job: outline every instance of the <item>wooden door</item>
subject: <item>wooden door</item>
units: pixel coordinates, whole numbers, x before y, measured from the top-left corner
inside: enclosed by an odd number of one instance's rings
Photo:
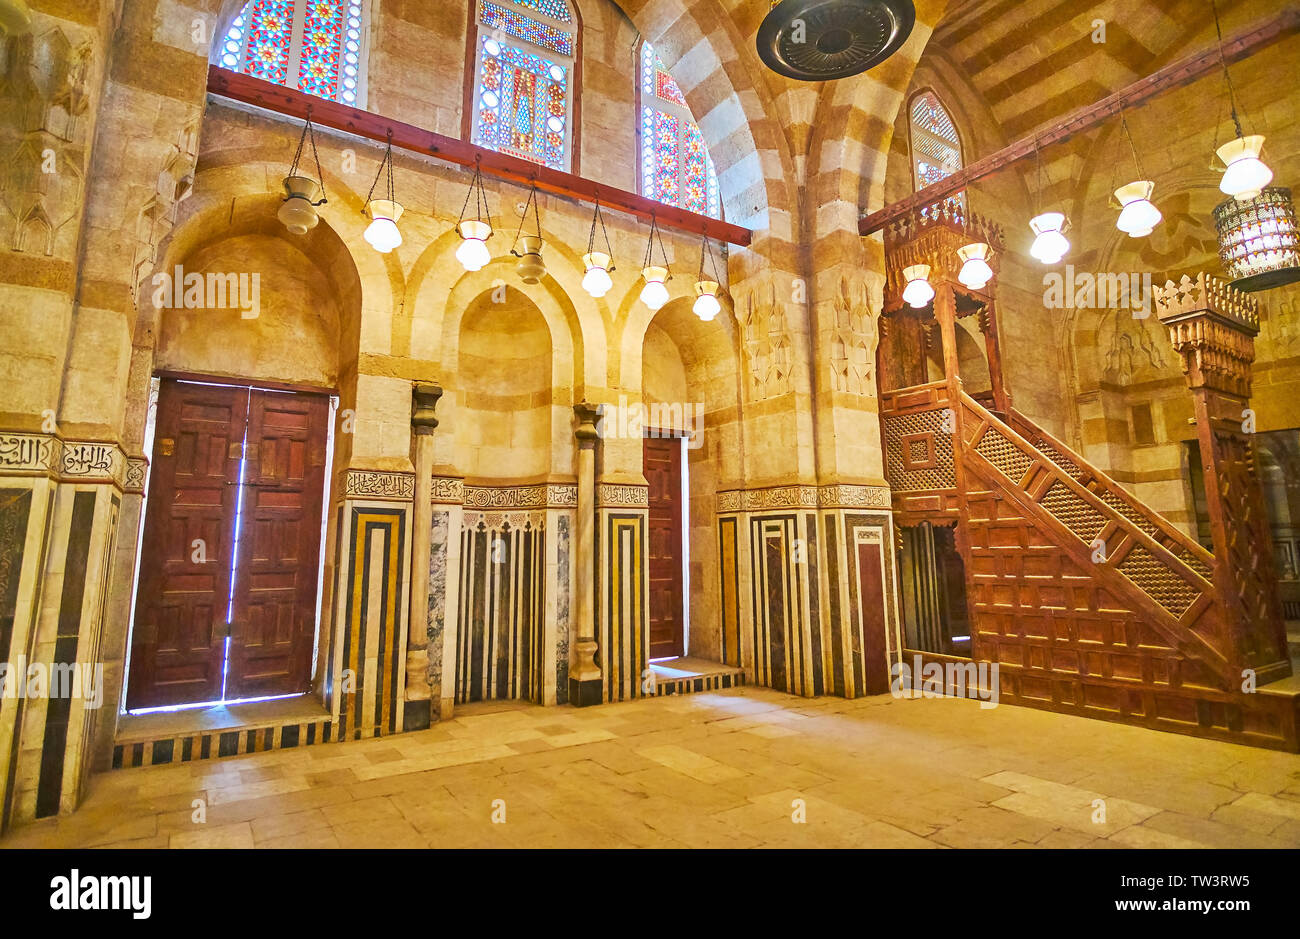
[[[247,698],[309,691],[315,626],[329,406],[326,396],[253,390],[250,401],[238,557],[235,569],[234,610],[226,698]]]
[[[643,472],[649,484],[649,506],[648,543],[650,648],[649,655],[651,659],[684,655],[682,491],[682,446],[680,438],[648,438],[644,439]]]
[[[153,460],[143,544],[128,693],[129,707],[142,708],[215,700],[221,698],[232,550],[241,456],[249,392],[246,388],[212,386],[163,380],[158,401]]]

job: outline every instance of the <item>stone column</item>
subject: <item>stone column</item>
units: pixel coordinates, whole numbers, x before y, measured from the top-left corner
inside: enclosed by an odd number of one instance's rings
[[[1253,453],[1254,415],[1249,409],[1255,336],[1259,333],[1258,301],[1209,274],[1203,273],[1155,289],[1158,318],[1166,325],[1194,399],[1195,414],[1215,556],[1214,584],[1228,635],[1223,637],[1230,661],[1254,672],[1257,685],[1291,674],[1273,561],[1271,532]]]
[[[413,383],[411,421],[414,434],[414,501],[412,513],[411,604],[406,676],[406,689],[403,730],[428,728],[432,718],[428,672],[429,583],[432,522],[432,472],[434,456],[433,433],[438,424],[434,409],[444,390],[436,383]]]
[[[578,482],[576,536],[576,567],[575,580],[577,640],[574,644],[569,674],[569,701],[579,707],[600,703],[602,699],[602,675],[595,658],[598,647],[596,640],[593,591],[596,566],[595,535],[595,485],[598,406],[584,401],[573,408],[579,424],[575,433],[578,443]]]

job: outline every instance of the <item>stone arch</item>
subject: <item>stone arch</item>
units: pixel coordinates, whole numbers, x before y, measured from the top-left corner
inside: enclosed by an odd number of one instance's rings
[[[509,252],[508,232],[498,231],[493,240],[494,259],[479,272],[466,272],[454,256],[461,239],[451,225],[424,250],[412,267],[405,297],[414,317],[412,353],[415,358],[426,358],[445,373],[455,369],[461,319],[475,296],[503,284],[509,294],[521,292],[515,270],[516,260]],[[547,273],[540,284],[526,288],[527,295],[547,320],[556,357],[555,376],[580,396],[588,385],[604,387],[607,367],[607,320],[598,303],[581,290],[582,267],[578,256],[558,240],[545,242],[543,250]]]
[[[442,443],[452,449],[449,461],[459,475],[479,484],[534,483],[545,481],[556,471],[554,456],[564,460],[560,472],[568,471],[570,461],[562,459],[565,447],[553,447],[553,443],[570,422],[567,382],[557,376],[552,327],[540,308],[525,293],[507,288],[506,302],[495,302],[492,287],[473,296],[456,322],[455,370],[445,383],[447,440]]]

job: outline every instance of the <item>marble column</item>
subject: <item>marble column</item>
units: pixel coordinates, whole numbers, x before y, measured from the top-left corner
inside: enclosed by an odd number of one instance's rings
[[[569,674],[569,701],[579,707],[602,703],[602,674],[595,660],[598,647],[596,640],[593,591],[596,560],[595,539],[595,485],[598,406],[584,401],[573,408],[579,424],[574,434],[578,443],[578,491],[577,495],[575,601],[577,640],[573,645]]]
[[[407,655],[406,684],[403,730],[414,730],[428,727],[432,718],[431,693],[428,680],[428,664],[429,584],[432,528],[432,472],[434,456],[434,431],[438,424],[434,409],[444,390],[437,384],[416,382],[412,390],[412,425],[414,436],[413,464],[415,468],[411,564],[410,621]]]

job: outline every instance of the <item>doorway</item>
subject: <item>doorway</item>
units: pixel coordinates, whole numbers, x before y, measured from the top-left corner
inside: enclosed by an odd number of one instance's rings
[[[914,526],[900,526],[901,542],[899,556],[905,648],[913,652],[926,652],[965,658],[972,657],[972,630],[968,610],[964,563],[956,542],[955,527],[933,524],[927,521]]]
[[[686,519],[683,474],[684,438],[666,431],[650,431],[643,441],[643,471],[649,485],[648,556],[649,590],[649,658],[653,660],[685,656],[686,643],[684,523]]]
[[[165,378],[160,385],[142,548],[127,697],[127,710],[220,703],[304,693],[310,690],[320,579],[322,512],[330,433],[328,394]]]

